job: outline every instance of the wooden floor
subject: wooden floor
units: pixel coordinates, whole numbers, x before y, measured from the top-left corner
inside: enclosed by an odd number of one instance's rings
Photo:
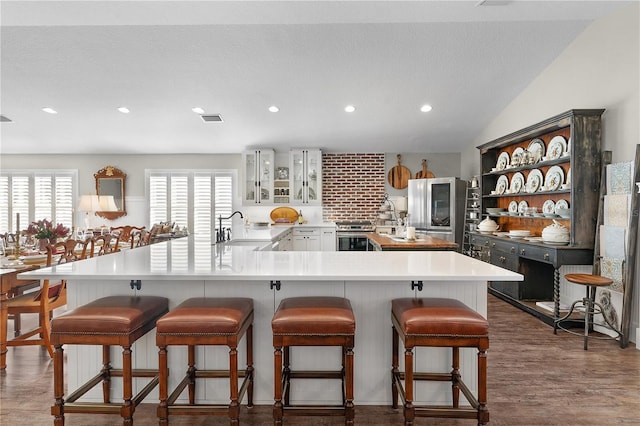
[[[640,351],[632,344],[626,349],[620,349],[616,341],[590,339],[588,351],[584,351],[581,338],[564,332],[554,335],[550,327],[531,316],[494,297],[489,295],[490,348],[489,355],[489,411],[492,425],[589,425],[640,424]],[[52,424],[50,406],[52,402],[52,363],[42,348],[32,347],[9,348],[6,371],[0,374],[0,425],[37,425]],[[402,425],[402,411],[384,407],[358,406],[356,401],[356,424],[383,425]],[[251,425],[271,425],[271,406],[257,406],[250,410],[242,408],[241,423]],[[67,425],[120,425],[119,417],[107,415],[76,415],[67,415]],[[187,425],[223,425],[229,422],[223,417],[171,417],[172,424]],[[285,425],[333,425],[344,424],[339,418],[298,418],[285,418]],[[154,404],[142,404],[133,416],[137,425],[157,424]],[[444,420],[419,418],[416,425],[469,425],[475,422],[468,420]]]

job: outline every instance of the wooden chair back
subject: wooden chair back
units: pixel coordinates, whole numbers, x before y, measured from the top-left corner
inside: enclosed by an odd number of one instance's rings
[[[107,254],[114,253],[119,251],[119,246],[120,236],[115,236],[108,234],[99,236],[95,237],[94,236],[93,240],[95,244],[98,249],[97,255],[100,256]]]
[[[137,230],[131,233],[131,248],[142,247],[150,244],[151,233],[146,230],[137,231]]]
[[[141,231],[145,229],[145,226],[140,227],[125,225],[126,226],[110,227],[112,234],[117,233],[121,242],[131,242],[131,233],[136,230]]]

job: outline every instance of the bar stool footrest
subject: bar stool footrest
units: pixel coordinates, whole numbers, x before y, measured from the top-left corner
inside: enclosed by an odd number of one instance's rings
[[[333,406],[329,405],[318,406],[310,405],[289,405],[283,407],[283,415],[286,416],[345,416],[345,409],[344,405],[337,405]]]

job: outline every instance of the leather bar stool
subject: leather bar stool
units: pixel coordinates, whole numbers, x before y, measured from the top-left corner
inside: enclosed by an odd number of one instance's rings
[[[246,391],[248,408],[253,406],[253,377],[254,373],[253,362],[253,300],[249,298],[193,298],[185,301],[162,318],[157,322],[156,341],[159,351],[160,386],[158,414],[159,424],[168,424],[169,415],[229,415],[231,425],[239,425],[240,403]],[[226,405],[195,404],[196,380],[202,378],[229,378],[230,386],[230,403]],[[195,345],[224,345],[229,347],[229,370],[200,370],[196,368]],[[167,346],[183,345],[188,347],[188,368],[185,376],[172,393],[168,395],[168,359]],[[246,370],[238,372],[238,344],[246,334]],[[187,386],[189,404],[176,404],[177,399]],[[244,378],[239,391],[239,376]]]
[[[110,296],[93,301],[70,311],[54,319],[51,324],[51,341],[54,347],[54,384],[55,404],[50,408],[54,417],[54,425],[63,426],[66,413],[119,414],[123,419],[123,424],[132,424],[135,408],[153,389],[158,383],[158,370],[132,369],[132,346],[135,341],[154,328],[157,320],[168,311],[168,298],[152,296]],[[64,344],[93,345],[102,345],[103,366],[99,373],[64,399],[64,369],[63,348]],[[103,403],[75,402],[98,383],[102,383],[103,393]],[[111,380],[115,377],[123,377],[123,403],[111,403]],[[115,369],[111,367],[110,352],[110,345],[122,346],[122,369]],[[148,377],[150,381],[137,395],[133,396],[133,377]]]
[[[272,320],[274,355],[275,402],[273,412],[274,424],[278,425],[282,424],[284,415],[322,415],[345,416],[345,424],[351,425],[354,423],[353,385],[354,375],[353,349],[355,341],[355,319],[349,299],[337,297],[296,297],[282,300]],[[342,383],[342,405],[290,405],[290,379],[340,379]],[[342,368],[338,371],[326,371],[290,370],[290,346],[340,346],[342,351]]]
[[[612,324],[605,308],[602,304],[595,300],[596,290],[599,287],[605,287],[610,285],[614,282],[609,278],[603,276],[588,274],[566,274],[565,279],[570,282],[581,285],[586,286],[586,294],[583,299],[574,301],[566,315],[554,321],[554,335],[557,331],[557,327],[573,334],[576,334],[564,327],[562,323],[570,320],[575,308],[579,303],[584,309],[585,314],[584,319],[584,340],[583,349],[587,351],[588,347],[589,330],[593,329],[593,320],[595,315],[601,314],[609,329],[617,333],[617,336],[603,338],[616,338],[621,337],[621,332]]]
[[[489,413],[487,407],[487,369],[486,352],[489,346],[488,323],[482,316],[458,300],[443,298],[403,298],[393,300],[391,314],[393,330],[392,339],[393,350],[392,359],[392,407],[398,408],[398,394],[403,399],[405,425],[412,425],[415,417],[433,417],[477,419],[478,424],[486,424],[489,420]],[[414,372],[414,347],[452,347],[452,369],[450,373],[432,372]],[[452,383],[452,406],[414,405],[414,381],[444,381]],[[459,349],[466,347],[478,348],[478,396],[477,399],[463,381],[459,369]],[[405,372],[399,371],[399,342],[401,338],[405,349]],[[472,407],[458,405],[460,389]]]

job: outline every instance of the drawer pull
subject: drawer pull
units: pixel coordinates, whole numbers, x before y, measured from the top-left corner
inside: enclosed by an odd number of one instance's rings
[[[525,249],[523,249],[525,248],[521,249],[521,255],[525,255]]]
[[[515,247],[511,247],[510,251],[511,253],[515,253],[516,249]]]
[[[546,252],[543,256],[544,260],[548,261],[550,259],[550,255],[547,253]]]
[[[505,263],[506,259],[504,256],[501,256],[499,259],[501,263]]]
[[[492,246],[490,247],[495,248],[496,245],[495,242],[490,245]]]

